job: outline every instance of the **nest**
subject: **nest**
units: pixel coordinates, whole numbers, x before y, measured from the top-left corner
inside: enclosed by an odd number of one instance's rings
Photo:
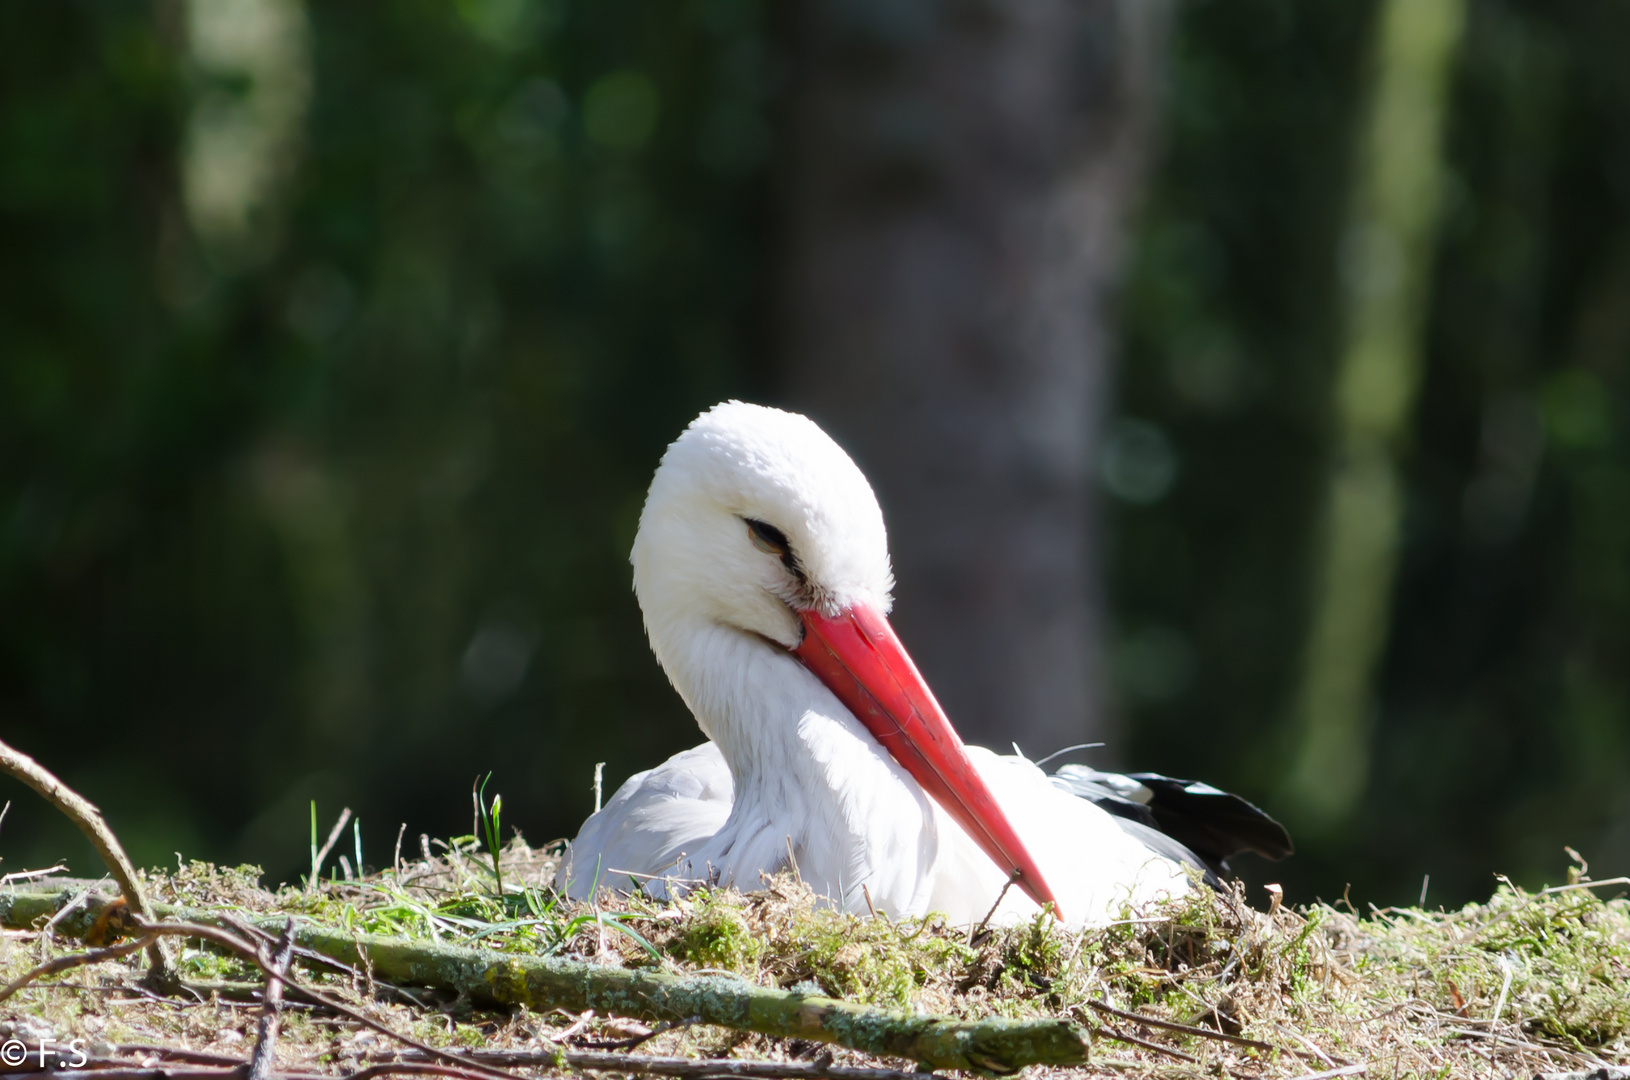
[[[253,866],[222,870],[200,862],[144,876],[153,900],[192,909],[228,909],[241,918],[294,915],[347,931],[474,946],[517,956],[562,956],[620,967],[723,973],[757,984],[960,1018],[1063,1018],[1092,1033],[1089,1065],[1029,1073],[1261,1077],[1512,1075],[1578,1072],[1630,1063],[1630,904],[1587,880],[1532,894],[1502,881],[1489,901],[1456,910],[1250,907],[1241,892],[1202,889],[1181,900],[1133,911],[1100,929],[1072,933],[1044,915],[1022,926],[972,930],[938,919],[859,918],[830,910],[793,876],[766,879],[758,892],[698,889],[675,903],[607,893],[596,904],[570,904],[547,891],[555,859],[516,839],[494,864],[470,837],[370,876],[271,891]],[[406,1061],[389,1031],[438,1049],[480,1050],[491,1063],[533,1055],[523,1072],[555,1072],[566,1059],[537,1050],[610,1050],[741,1063],[737,1075],[844,1076],[845,1070],[910,1068],[909,1064],[816,1044],[697,1024],[656,1025],[617,1015],[482,1010],[469,1000],[431,990],[389,991],[362,974],[307,970],[301,977],[351,1013],[295,998],[284,1008],[275,1065],[283,1075],[356,1075],[383,1060]],[[0,1038],[80,1040],[105,1063],[125,1061],[163,1070],[165,1061],[242,1060],[257,1041],[263,972],[242,956],[192,940],[174,958],[184,993],[158,997],[142,987],[140,952],[33,982],[0,1005]],[[0,975],[9,982],[43,961],[84,950],[46,927],[5,930]]]

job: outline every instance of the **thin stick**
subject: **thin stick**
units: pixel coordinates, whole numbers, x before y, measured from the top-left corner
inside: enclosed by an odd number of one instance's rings
[[[210,914],[239,935],[245,941],[264,946],[280,947],[281,938],[258,926],[227,911],[218,911]],[[292,945],[293,957],[318,965],[348,976],[354,980],[363,979],[362,973],[352,966],[313,950]]]
[[[1598,881],[1582,881],[1567,885],[1551,887],[1540,891],[1537,895],[1553,895],[1558,893],[1592,889],[1598,887],[1618,885],[1630,885],[1630,877],[1617,877]]]
[[[56,958],[39,965],[0,989],[0,1003],[39,978],[87,965],[125,957],[150,946],[156,941],[156,935],[147,935],[138,940],[120,945]]]
[[[48,931],[53,931],[57,924],[70,915],[89,898],[91,894],[107,878],[105,878],[90,883],[66,904],[45,924],[44,929]]]
[[[282,980],[287,973],[292,960],[295,920],[290,916],[271,956],[271,967],[266,980],[263,1011],[258,1027],[256,1046],[248,1069],[248,1080],[270,1080],[276,1063],[275,1046],[280,1024],[284,984]]]
[[[434,1063],[414,1063],[394,1061],[371,1066],[345,1075],[337,1080],[370,1080],[374,1077],[393,1074],[420,1075],[435,1075],[461,1077],[484,1077],[486,1072]]]
[[[983,919],[969,935],[968,943],[970,947],[985,930],[989,922],[996,912],[1009,889],[1016,883],[1020,876],[1020,871],[1016,868],[1010,875],[991,907]]]
[[[1305,1060],[1315,1060],[1333,1068],[1338,1067],[1345,1067],[1349,1063],[1339,1061],[1329,1055],[1310,1040],[1294,1029],[1288,1029],[1275,1021],[1274,1028],[1283,1035],[1287,1034],[1305,1047],[1305,1051],[1292,1051]]]
[[[1100,1026],[1092,1033],[1096,1036],[1101,1035],[1110,1039],[1139,1047],[1193,1064],[1199,1064],[1199,1059],[1186,1053],[1156,1043],[1123,1033],[1107,1026]]]
[[[693,1016],[683,1019],[658,1025],[642,1034],[617,1042],[600,1044],[591,1048],[602,1051],[627,1051],[638,1047],[662,1034],[677,1029],[701,1023],[701,1017]]]
[[[15,881],[25,881],[59,874],[67,868],[65,863],[59,861],[55,866],[38,870],[20,871],[0,876],[0,885],[10,884]],[[7,805],[8,809],[10,805],[8,801]]]
[[[113,1053],[136,1055],[144,1057],[154,1056],[186,1063],[240,1067],[243,1063],[240,1058],[181,1047],[141,1044],[119,1044],[112,1047]]]
[[[420,1008],[428,1007],[422,999],[403,988],[387,982],[376,982],[357,968],[315,950],[296,945],[292,945],[292,957],[348,976],[355,982],[367,982],[371,985],[391,991],[406,1001]],[[256,925],[224,911],[219,911],[212,914],[248,941],[276,947],[280,940]]]
[[[834,1080],[931,1080],[935,1074],[880,1068],[834,1065],[825,1052],[813,1061],[775,1062],[746,1059],[703,1059],[573,1050],[565,1050],[560,1053],[491,1050],[469,1051],[468,1060],[511,1067],[556,1066],[562,1061],[575,1068],[655,1074],[682,1077],[732,1076],[763,1078],[767,1080],[802,1080],[806,1078],[830,1078]]]
[[[0,768],[28,785],[70,819],[92,843],[120,888],[131,910],[147,920],[153,918],[153,911],[140,884],[137,874],[116,836],[107,825],[98,808],[66,785],[31,757],[0,741]],[[169,960],[156,940],[151,942],[148,951],[151,966],[149,976],[156,983],[174,982]]]
[[[1359,1063],[1316,1073],[1306,1074],[1293,1078],[1293,1080],[1332,1080],[1336,1078],[1360,1074],[1366,1071],[1368,1067],[1367,1063]]]
[[[784,837],[788,857],[789,865],[795,880],[798,884],[802,885],[803,881],[800,868],[795,855],[791,841],[790,834]]]
[[[149,923],[142,921],[137,924],[145,932],[173,936],[192,937],[213,942],[256,962],[268,976],[281,982],[307,999],[347,1017],[377,1032],[436,1058],[467,1067],[468,1061],[455,1054],[437,1049],[393,1029],[327,995],[299,983],[286,974],[276,973],[270,956],[263,950],[231,933],[200,923],[179,922]],[[476,1070],[499,1080],[514,1080],[509,1074],[477,1065]]]
[[[1277,1049],[1274,1044],[1151,1017],[1134,1012],[1120,1010],[1103,1003],[1089,999],[1084,1004],[1102,1014],[1111,1015],[1157,1028],[1269,1051]]]
[[[1500,1016],[1504,1009],[1508,994],[1513,981],[1514,968],[1502,955],[1499,959],[1499,965],[1503,971],[1503,980],[1496,1004],[1490,1022],[1491,1026],[1498,1023]]]
[[[309,894],[315,892],[320,880],[320,867],[337,842],[345,826],[352,816],[351,808],[344,808],[323,845],[318,851],[313,861],[311,876],[307,883],[306,890]]]

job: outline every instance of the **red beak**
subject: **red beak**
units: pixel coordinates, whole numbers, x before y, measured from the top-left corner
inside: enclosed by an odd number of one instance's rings
[[[965,747],[886,619],[871,607],[858,602],[832,619],[813,611],[801,612],[806,634],[794,653],[839,699],[919,783],[951,815],[991,859],[1039,905],[1053,904],[1054,915],[1061,917],[1057,903],[1035,863],[968,756]]]

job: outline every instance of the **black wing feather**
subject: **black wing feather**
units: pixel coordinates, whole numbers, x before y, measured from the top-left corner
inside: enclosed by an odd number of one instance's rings
[[[1215,875],[1227,874],[1226,859],[1248,851],[1275,861],[1294,853],[1294,846],[1285,827],[1246,800],[1203,783],[1171,778],[1155,773],[1118,774],[1101,772],[1082,765],[1065,765],[1054,774],[1053,781],[1080,797],[1087,798],[1123,821],[1160,832],[1196,858]],[[1149,843],[1141,831],[1128,829]],[[1151,844],[1161,855],[1169,853]]]
[[[1153,792],[1150,808],[1163,831],[1203,850],[1212,851],[1224,859],[1243,852],[1250,852],[1271,860],[1282,859],[1294,853],[1294,845],[1285,827],[1256,806],[1240,796],[1221,791],[1207,784],[1175,779],[1152,773],[1129,774]]]

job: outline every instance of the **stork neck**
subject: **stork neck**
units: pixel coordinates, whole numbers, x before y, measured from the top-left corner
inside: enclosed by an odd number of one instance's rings
[[[929,898],[938,835],[930,799],[872,735],[806,667],[783,648],[754,635],[701,619],[667,634],[652,626],[653,649],[703,730],[719,750],[731,772],[735,795],[729,821],[716,839],[721,850],[703,853],[710,858],[748,860],[734,867],[738,873],[771,872],[786,863],[782,853],[794,848],[805,883],[853,911],[872,903],[894,914],[922,913]]]
[[[801,750],[800,719],[812,709],[830,715],[836,702],[817,678],[784,648],[755,635],[699,618],[692,626],[664,635],[652,634],[653,646],[668,675],[708,738],[716,744],[731,770],[739,793],[768,770],[788,767]],[[840,705],[836,710],[870,739]]]

